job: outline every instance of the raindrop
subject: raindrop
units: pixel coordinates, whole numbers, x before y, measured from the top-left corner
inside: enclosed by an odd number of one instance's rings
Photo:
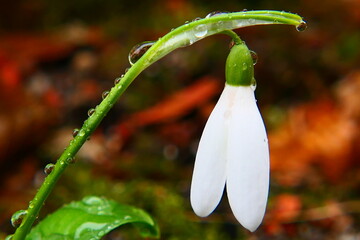
[[[78,127],[77,129],[76,127],[73,131],[72,135],[74,138],[78,135],[79,131]]]
[[[105,203],[104,199],[100,198],[101,197],[92,196],[89,196],[85,197],[82,201],[87,205],[91,205],[96,206],[103,205]]]
[[[194,34],[197,38],[201,38],[205,36],[206,35],[208,31],[206,25],[202,24],[197,26],[196,25],[194,32],[195,30]]]
[[[229,49],[231,49],[235,44],[236,43],[232,40],[229,44]]]
[[[47,164],[44,169],[44,173],[47,175],[49,175],[53,170],[55,166],[54,164],[50,163],[51,164]]]
[[[88,110],[88,115],[89,117],[93,115],[95,112],[95,110],[96,109],[92,108]]]
[[[68,157],[66,160],[67,163],[70,164],[76,163],[74,162],[76,161],[75,157]]]
[[[297,31],[301,32],[304,31],[307,27],[307,23],[304,21],[303,21],[298,25],[296,27]]]
[[[257,86],[257,84],[255,78],[253,78],[251,82],[251,85],[250,86],[253,91],[255,91]]]
[[[121,78],[120,76],[118,79],[117,77],[114,81],[114,85],[116,85],[120,82]]]
[[[155,42],[156,41],[147,41],[143,42],[134,46],[130,51],[128,58],[131,65],[135,64],[146,52]]]
[[[102,99],[104,99],[109,95],[109,91],[104,91],[102,94]]]
[[[253,65],[255,65],[256,64],[258,60],[258,56],[257,53],[251,50],[250,49],[250,54],[253,61]]]
[[[243,66],[243,70],[245,71],[248,67],[246,63],[244,61]]]
[[[82,137],[85,135],[85,130],[83,129],[81,129],[79,133],[79,136]]]
[[[213,12],[212,12],[208,14],[207,14],[205,18],[209,18],[215,16],[223,14],[226,14],[230,12],[224,11],[215,11]]]
[[[24,218],[27,214],[27,211],[25,210],[20,210],[16,212],[12,215],[11,220],[11,222],[12,226],[16,228],[20,226]]]

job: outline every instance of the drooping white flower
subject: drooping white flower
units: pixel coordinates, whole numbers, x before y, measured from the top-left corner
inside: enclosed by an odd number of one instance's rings
[[[225,186],[231,208],[237,220],[246,228],[251,231],[256,231],[264,216],[266,207],[269,185],[269,154],[267,137],[263,121],[257,106],[254,94],[254,87],[251,86],[253,70],[247,73],[239,73],[236,65],[240,64],[243,70],[244,57],[236,56],[240,53],[245,56],[247,67],[252,68],[248,65],[249,51],[245,44],[235,45],[241,49],[231,50],[235,52],[232,57],[240,58],[234,66],[230,53],[227,62],[227,68],[235,67],[235,76],[240,76],[247,78],[251,77],[251,80],[247,79],[244,85],[244,79],[236,80],[228,80],[234,70],[226,70],[227,82],[218,102],[211,114],[207,122],[200,141],[194,167],[190,196],[192,208],[197,215],[203,217],[208,216],[217,206],[222,196]]]

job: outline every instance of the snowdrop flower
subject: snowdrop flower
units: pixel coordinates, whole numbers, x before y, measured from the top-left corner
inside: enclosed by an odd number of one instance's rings
[[[249,50],[244,43],[239,43],[232,48],[226,62],[226,85],[218,101],[207,122],[200,141],[196,157],[191,186],[191,204],[194,211],[199,217],[205,217],[212,213],[219,203],[226,185],[227,194],[230,206],[237,220],[246,228],[251,231],[256,231],[264,216],[266,207],[269,185],[269,153],[266,133],[262,118],[256,104],[254,94],[253,61]]]

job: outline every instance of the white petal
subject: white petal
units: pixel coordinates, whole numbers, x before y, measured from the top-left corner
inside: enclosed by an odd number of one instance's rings
[[[217,206],[222,196],[226,179],[226,161],[225,163],[228,116],[227,115],[232,96],[236,97],[226,86],[219,100],[209,118],[204,129],[199,145],[196,157],[192,180],[190,197],[192,208],[197,215],[203,217],[208,216]]]
[[[259,111],[256,104],[253,90],[249,87],[238,87],[235,105],[233,110],[229,127],[228,150],[227,175],[227,192],[230,206],[237,220],[246,228],[251,231],[255,231],[260,224],[264,216],[266,207],[269,185],[269,156],[268,143],[265,128]]]

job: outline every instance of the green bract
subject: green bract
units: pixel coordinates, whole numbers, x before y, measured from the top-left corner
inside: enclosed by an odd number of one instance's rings
[[[231,48],[230,52],[226,61],[226,67],[225,71],[226,79],[226,83],[230,85],[237,86],[249,86],[252,84],[254,77],[254,73],[253,60],[251,54],[249,50],[244,42],[240,43],[241,44],[236,44]]]

